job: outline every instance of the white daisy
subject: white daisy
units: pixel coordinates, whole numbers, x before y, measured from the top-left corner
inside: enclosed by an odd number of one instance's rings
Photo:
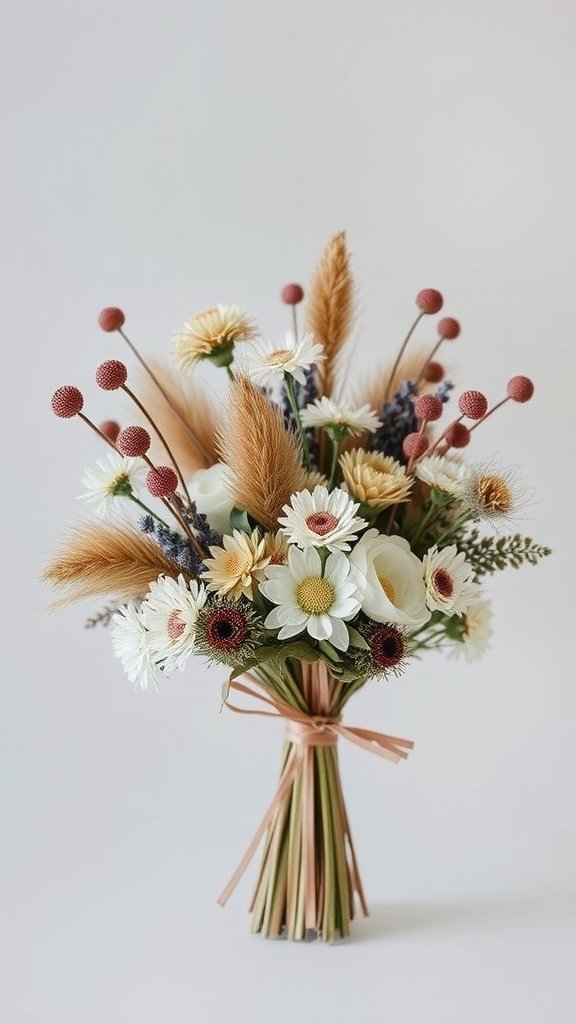
[[[380,424],[377,414],[366,404],[356,408],[336,403],[330,397],[324,396],[305,406],[301,413],[301,423],[306,428],[323,428],[327,427],[340,428],[342,434],[357,436],[365,432],[374,432]]]
[[[81,480],[87,491],[79,497],[95,505],[95,514],[101,518],[106,518],[112,511],[123,505],[145,487],[146,468],[142,460],[133,458],[126,458],[115,452],[110,452],[105,460],[98,460],[95,468],[85,469]]]
[[[241,368],[253,381],[262,386],[270,385],[287,373],[301,384],[305,384],[305,372],[324,359],[324,351],[321,345],[316,343],[312,334],[306,333],[297,339],[291,332],[286,332],[284,344],[280,345],[260,338],[250,343],[243,352],[241,364]]]
[[[480,659],[489,647],[489,642],[493,632],[491,625],[492,614],[490,602],[486,599],[481,599],[473,602],[467,609],[462,620],[464,628],[462,641],[454,646],[452,655],[456,657],[463,653],[467,661],[472,662]]]
[[[449,615],[462,615],[477,595],[478,586],[473,580],[474,570],[466,560],[464,553],[458,551],[456,545],[451,545],[440,550],[435,546],[429,549],[423,558],[424,574],[424,581],[426,588],[426,604],[431,611],[437,610]]]
[[[256,332],[253,320],[237,306],[219,306],[209,309],[188,320],[176,334],[173,341],[173,353],[183,368],[187,368],[205,358],[210,358],[214,361],[226,365],[232,361],[234,344],[254,337]]]
[[[343,490],[337,489],[330,493],[325,486],[317,485],[312,492],[305,490],[293,494],[288,505],[284,506],[285,517],[279,517],[278,521],[290,542],[302,548],[313,546],[322,546],[332,550],[350,551],[350,542],[357,539],[358,532],[366,528],[368,524],[364,519],[355,516],[358,507]]]
[[[141,610],[141,620],[148,631],[147,640],[148,647],[155,661],[161,664],[166,676],[176,669],[182,671],[189,657],[194,651],[195,628],[198,612],[206,602],[206,588],[195,580],[188,582],[180,574],[177,580],[167,576],[162,576],[152,583]]]
[[[113,649],[116,656],[121,662],[128,679],[137,687],[144,691],[151,683],[157,689],[162,674],[152,655],[149,643],[149,636],[142,619],[141,610],[133,603],[129,603],[116,612],[112,619],[112,627],[111,632]]]
[[[266,629],[279,629],[278,640],[287,639],[305,631],[315,640],[328,640],[337,650],[346,651],[349,645],[349,636],[345,622],[353,618],[360,609],[361,594],[358,587],[361,577],[355,571],[344,553],[336,551],[329,555],[323,568],[319,553],[313,547],[303,551],[293,547],[289,550],[287,566],[270,565],[265,569],[267,580],[260,584],[260,589],[266,598],[277,606],[268,615],[265,621]]]
[[[415,475],[430,487],[456,498],[461,498],[464,493],[468,473],[468,469],[465,464],[453,458],[449,458],[437,455],[431,455],[420,460],[415,467]]]

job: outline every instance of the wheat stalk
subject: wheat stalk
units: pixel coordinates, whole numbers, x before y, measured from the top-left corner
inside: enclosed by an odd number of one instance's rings
[[[307,312],[307,323],[316,340],[323,345],[325,356],[323,364],[318,367],[318,381],[320,393],[324,395],[330,395],[333,389],[339,355],[349,335],[354,315],[354,285],[346,243],[345,232],[340,232],[333,237],[325,248],[310,284]]]
[[[246,377],[240,376],[232,384],[229,405],[221,424],[218,436],[218,446],[221,457],[228,468],[230,486],[237,506],[245,510],[265,527],[272,530],[277,528],[277,519],[292,494],[306,487],[307,475],[301,463],[297,439],[293,432],[286,429],[280,409],[272,404],[262,392],[256,389]]]
[[[72,530],[57,553],[42,574],[42,579],[64,594],[54,603],[55,607],[93,596],[112,595],[121,602],[143,596],[148,589],[150,583],[161,574],[177,577],[182,570],[177,564],[167,557],[157,543],[150,538],[125,525],[104,525],[88,523],[80,523]]]

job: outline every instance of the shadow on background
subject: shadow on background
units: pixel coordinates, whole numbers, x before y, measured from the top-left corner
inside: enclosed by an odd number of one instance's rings
[[[355,942],[412,932],[447,928],[468,923],[496,922],[502,918],[514,918],[548,911],[575,914],[576,910],[573,900],[568,897],[564,899],[557,897],[535,899],[530,896],[471,902],[375,903],[369,906],[370,914],[369,918],[359,918],[353,922]]]

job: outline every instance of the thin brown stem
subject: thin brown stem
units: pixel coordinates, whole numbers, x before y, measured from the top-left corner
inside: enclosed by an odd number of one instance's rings
[[[196,434],[192,430],[189,425],[172,402],[170,396],[157,377],[141,355],[136,347],[121,328],[117,331],[122,337],[134,355],[151,379],[164,398],[170,408],[180,421],[188,435],[207,460],[209,464],[212,462],[212,457]]]
[[[166,439],[155,422],[146,409],[131,389],[125,383],[121,388],[131,399],[147,420],[152,427],[163,446],[177,474],[189,505],[192,504],[190,496],[183,475],[170,447]]]
[[[297,309],[296,304],[292,304],[292,313],[293,331],[294,337],[297,342],[298,339],[298,328]]]
[[[428,367],[445,338],[440,337],[431,350],[423,364],[421,369],[418,374],[415,381],[415,386],[417,386],[424,377]]]
[[[98,435],[100,439],[106,442],[112,450],[118,454],[120,454],[114,442],[103,433],[99,429],[83,412],[78,412],[78,417]]]
[[[400,364],[403,355],[410,339],[415,329],[421,318],[425,315],[424,311],[421,311],[412,324],[401,346],[391,372],[385,392],[384,401],[388,401],[393,380]]]
[[[506,403],[510,400],[510,396],[507,396],[504,398],[490,409],[486,414],[471,427],[469,429],[470,433],[483,423],[490,416],[498,409],[502,407]]]

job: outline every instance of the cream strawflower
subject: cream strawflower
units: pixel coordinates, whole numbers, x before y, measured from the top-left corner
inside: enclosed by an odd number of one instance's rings
[[[336,403],[330,397],[324,396],[305,406],[301,413],[301,423],[306,428],[322,428],[329,427],[340,428],[343,434],[356,436],[366,432],[374,432],[380,424],[377,414],[366,404],[356,408]]]
[[[435,546],[429,549],[423,558],[424,576],[427,606],[432,611],[436,610],[448,615],[461,615],[477,596],[478,586],[473,580],[474,569],[467,561],[463,552],[459,552],[456,545],[451,545],[440,550]]]
[[[358,588],[359,577],[352,568],[346,554],[336,551],[329,555],[323,568],[319,553],[313,547],[303,551],[291,546],[286,566],[267,566],[266,571],[267,580],[260,584],[260,589],[266,598],[277,606],[268,615],[265,621],[266,629],[279,629],[278,639],[283,640],[305,631],[315,640],[328,640],[337,650],[346,651],[349,645],[349,636],[345,622],[353,618],[359,611],[361,594]]]
[[[362,449],[354,449],[340,456],[340,465],[343,475],[345,488],[352,498],[362,504],[378,510],[408,501],[413,483],[412,477],[406,474],[406,469],[392,457],[375,452],[368,452]]]
[[[325,359],[322,346],[316,343],[312,334],[306,333],[297,339],[291,332],[286,332],[284,344],[280,345],[260,338],[252,342],[243,352],[241,368],[254,382],[262,386],[271,385],[275,380],[284,378],[284,374],[288,374],[300,383],[305,384],[305,372]]]
[[[223,547],[210,546],[211,557],[204,560],[207,570],[202,576],[208,581],[208,589],[234,600],[243,595],[251,600],[253,595],[253,584],[264,579],[264,569],[270,560],[265,553],[265,541],[261,539],[257,529],[249,535],[235,528],[232,535],[223,536]]]
[[[415,475],[430,487],[456,498],[463,497],[468,469],[462,462],[455,459],[437,455],[431,455],[418,462],[415,468]]]
[[[111,632],[113,651],[122,664],[125,673],[130,681],[137,687],[144,691],[151,684],[157,689],[162,674],[152,655],[148,640],[148,633],[144,625],[140,611],[133,602],[123,607],[113,615]]]
[[[96,505],[95,514],[101,518],[105,518],[113,511],[130,501],[132,495],[137,496],[138,491],[145,488],[146,467],[140,459],[126,458],[115,452],[110,452],[105,459],[97,461],[96,468],[86,469],[82,477],[82,482],[87,491],[79,497]]]
[[[232,351],[235,343],[249,340],[255,336],[256,332],[253,320],[237,306],[218,305],[201,313],[185,322],[173,338],[173,353],[184,369],[205,358],[211,357],[217,362],[219,354],[223,356],[222,366],[232,361]]]
[[[284,506],[285,516],[278,519],[291,544],[295,544],[302,548],[313,546],[322,546],[332,550],[350,551],[350,542],[357,539],[358,532],[366,528],[368,523],[355,515],[358,507],[340,488],[330,493],[325,486],[317,485],[312,492],[305,490],[292,495],[289,504]]]
[[[182,671],[189,657],[194,652],[195,626],[198,613],[206,601],[206,588],[195,580],[187,582],[182,574],[176,579],[162,575],[158,580],[151,583],[147,596],[141,607],[141,619],[148,632],[147,637],[148,647],[154,660],[162,665],[164,673],[168,675],[176,669]]]
[[[269,532],[264,535],[264,551],[265,555],[269,560],[269,564],[281,565],[286,564],[289,548],[288,540],[281,530],[274,534]]]
[[[405,539],[395,536],[380,535],[376,529],[370,529],[355,546],[350,556],[350,561],[366,580],[362,601],[362,609],[368,617],[376,621],[401,624],[411,628],[417,628],[429,621],[431,613],[426,606],[426,592],[424,587],[422,562],[414,555]]]
[[[452,656],[459,657],[462,653],[468,662],[472,662],[480,659],[489,647],[492,634],[491,620],[492,615],[490,602],[486,599],[475,600],[469,607],[464,614],[462,621],[464,627],[462,641],[453,646]]]
[[[196,471],[188,482],[188,489],[191,499],[196,505],[198,511],[206,516],[211,527],[219,533],[224,534],[230,531],[229,517],[234,505],[234,499],[228,485],[228,471],[226,466],[220,462],[210,467]]]

